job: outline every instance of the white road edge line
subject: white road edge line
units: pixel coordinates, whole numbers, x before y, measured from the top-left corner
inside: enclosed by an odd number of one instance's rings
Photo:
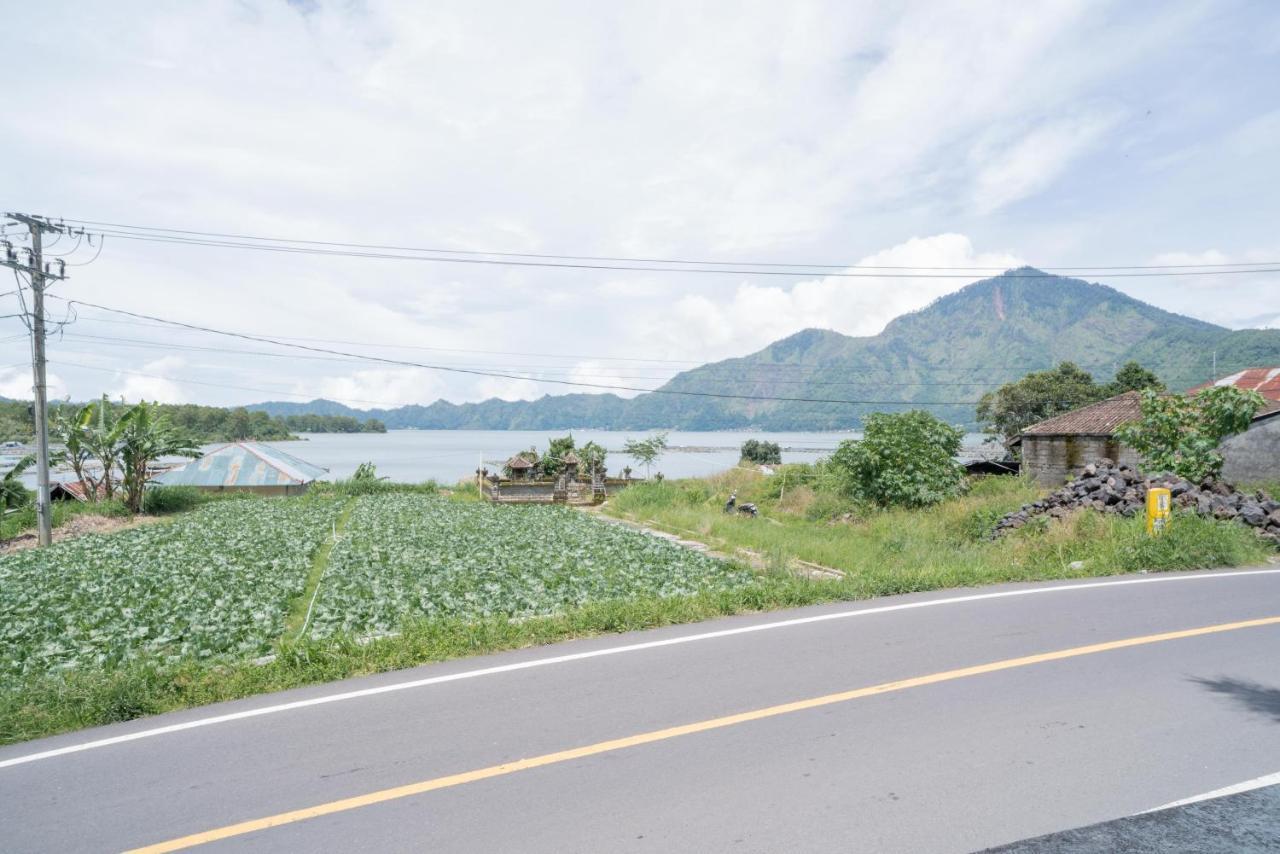
[[[1280,784],[1280,771],[1212,791],[1175,801],[1147,810],[1139,814],[1147,814],[1248,791],[1273,785]]]
[[[843,611],[643,642],[501,665],[366,688],[191,720],[0,760],[0,769],[163,735],[288,711],[451,682],[565,663],[790,627],[886,613],[981,601],[1132,585],[1210,580],[1276,574],[1280,574],[1280,569],[1257,569],[1194,575],[1177,575],[1072,584],[960,596]]]

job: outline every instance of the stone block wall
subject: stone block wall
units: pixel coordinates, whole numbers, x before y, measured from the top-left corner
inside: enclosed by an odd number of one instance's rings
[[[1024,435],[1021,444],[1023,470],[1031,473],[1041,485],[1052,487],[1061,486],[1069,474],[1078,474],[1086,464],[1105,458],[1120,464],[1137,467],[1139,459],[1136,453],[1109,436],[1069,435],[1046,436]]]

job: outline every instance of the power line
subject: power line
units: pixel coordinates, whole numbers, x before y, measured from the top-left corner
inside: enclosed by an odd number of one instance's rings
[[[95,371],[136,376],[190,385],[195,385],[273,395],[310,399],[317,399],[317,396],[285,391],[278,389],[267,389],[173,377],[123,369],[88,365],[80,363],[59,360],[50,360],[49,364]],[[354,398],[336,397],[325,395],[325,399],[341,402],[361,403],[388,408],[396,408],[405,404],[392,403]]]
[[[971,279],[981,274],[977,269],[967,272],[883,272],[836,270],[817,272],[813,270],[754,269],[729,267],[709,267],[685,268],[644,264],[580,263],[502,258],[452,257],[399,254],[395,252],[260,244],[218,239],[202,239],[111,230],[107,229],[101,233],[127,240],[168,244],[239,249],[301,255],[415,261],[419,262],[518,267],[644,272],[803,277],[816,276],[842,278]],[[1280,266],[1251,269],[1186,270],[1119,272],[1108,273],[1108,278],[1127,277],[1233,275],[1280,272]],[[1038,279],[1057,278],[1052,274],[1041,271],[1025,274],[1009,271],[1001,274],[1002,279]]]
[[[220,335],[312,352],[353,358],[362,361],[469,375],[527,381],[528,378],[508,373],[415,362],[286,342],[281,340],[218,329],[100,305],[81,300],[68,300],[68,306],[81,305],[127,316]],[[544,379],[539,382],[573,387],[709,398],[752,400],[766,402],[785,402],[856,405],[891,405],[942,406],[976,405],[977,401],[933,401],[869,400],[767,396],[638,387],[616,384],[592,383],[560,379]]]
[[[924,366],[893,372],[885,370],[866,371],[820,363],[778,363],[716,364],[690,363],[700,365],[696,379],[802,385],[838,385],[872,387],[961,387],[990,388],[1002,382],[1020,378],[1030,371],[1052,369],[1052,365],[1040,367],[1021,365],[1016,372],[996,374],[985,368],[947,368]],[[365,357],[351,358],[324,355],[304,356],[288,353],[178,343],[92,334],[66,333],[65,338],[129,347],[270,357],[356,363],[364,363]],[[625,379],[673,380],[687,378],[688,371],[671,374],[611,374],[587,373],[579,366],[562,364],[510,366],[506,365],[449,363],[448,367],[545,373]],[[757,371],[790,368],[812,375],[850,377],[888,377],[884,379],[845,380],[793,379],[794,373],[785,378],[760,375]],[[934,382],[915,382],[898,378],[904,376],[915,376],[917,371],[933,373],[941,371],[983,378],[975,383],[956,379]],[[336,342],[324,339],[279,336],[284,341],[314,341],[355,344],[367,347],[421,349],[445,351],[449,348],[418,348],[411,345],[382,345],[359,341]],[[90,322],[126,323],[151,328],[173,329],[171,324],[127,321],[108,321],[102,318],[81,318]],[[576,357],[564,354],[544,354],[549,357],[590,359],[603,357]],[[460,352],[502,355],[520,355],[493,351],[465,351]]]
[[[1002,272],[1005,268],[985,266],[923,266],[844,264],[798,262],[766,262],[731,260],[722,261],[663,258],[557,254],[435,248],[274,237],[136,225],[71,218],[73,223],[127,230],[139,234],[148,232],[206,238],[353,249],[473,256],[645,264],[670,264],[674,265],[767,267],[848,270],[904,270]],[[1105,271],[1232,268],[1267,266],[1280,266],[1280,261],[1238,262],[1154,265],[1068,266],[1040,267],[1044,271]]]
[[[903,388],[947,387],[952,388],[990,388],[999,383],[998,379],[981,382],[914,382],[865,380],[860,381],[780,378],[721,371],[716,365],[708,365],[697,379],[740,383],[762,383],[788,385],[809,385],[881,388],[891,386]],[[278,358],[318,360],[345,363],[363,363],[363,359],[328,356],[299,356],[298,354],[193,345],[69,333],[63,336],[72,340],[106,344],[112,346],[134,347],[172,351],[208,352],[250,356],[262,356]],[[681,377],[683,373],[674,375],[632,374],[609,374],[591,373],[561,365],[540,366],[452,365],[450,367],[473,367],[479,369],[520,371],[526,374],[525,379],[539,381],[547,373],[563,376],[668,381]],[[843,371],[833,367],[829,373],[844,375]]]

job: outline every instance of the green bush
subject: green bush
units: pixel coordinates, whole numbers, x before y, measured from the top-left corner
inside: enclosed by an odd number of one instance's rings
[[[924,507],[932,505],[962,492],[965,486],[964,470],[955,461],[963,439],[963,430],[946,424],[928,412],[915,410],[899,414],[873,413],[864,420],[864,439],[842,441],[828,462],[840,479],[844,494],[883,506]]]
[[[740,460],[749,463],[765,465],[781,465],[781,449],[779,444],[771,442],[753,439],[749,439],[742,444]]]
[[[143,512],[158,515],[188,511],[208,502],[213,499],[212,495],[191,486],[155,486],[145,492],[143,498]]]

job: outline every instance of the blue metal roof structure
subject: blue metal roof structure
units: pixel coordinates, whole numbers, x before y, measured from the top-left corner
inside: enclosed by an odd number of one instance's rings
[[[179,468],[168,471],[158,476],[154,482],[165,485],[182,485],[212,487],[290,486],[309,483],[327,474],[328,470],[305,461],[272,447],[257,442],[236,442],[211,450],[203,456]]]

